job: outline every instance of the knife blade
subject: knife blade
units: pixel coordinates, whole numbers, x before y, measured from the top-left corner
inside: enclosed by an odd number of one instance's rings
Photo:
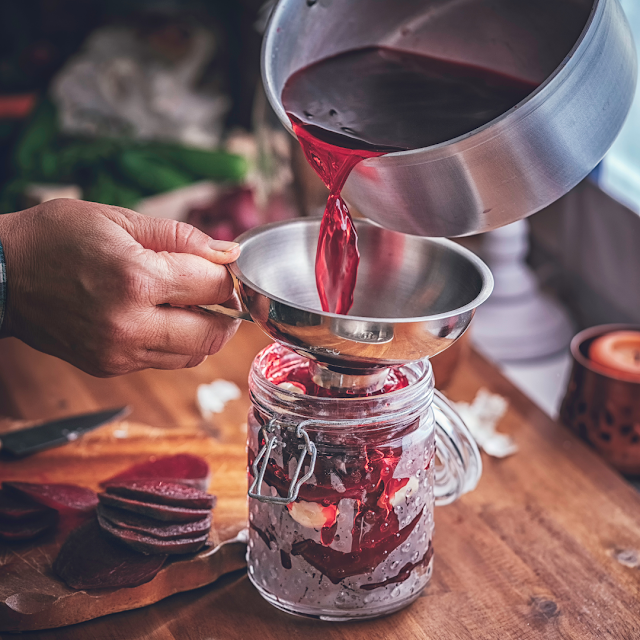
[[[116,419],[125,417],[130,411],[128,406],[116,408],[58,419],[41,424],[0,435],[0,451],[14,457],[23,457],[47,449],[60,446],[76,439],[83,434]]]

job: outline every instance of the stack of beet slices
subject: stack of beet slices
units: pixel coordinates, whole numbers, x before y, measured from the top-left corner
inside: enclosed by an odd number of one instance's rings
[[[137,551],[148,555],[183,554],[196,552],[205,545],[211,526],[211,511],[216,500],[213,496],[191,486],[174,482],[152,479],[111,481],[106,487],[106,491],[99,495],[98,521],[103,530],[124,544]]]

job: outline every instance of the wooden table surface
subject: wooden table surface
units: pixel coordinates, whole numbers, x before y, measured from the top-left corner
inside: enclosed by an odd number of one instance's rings
[[[28,638],[71,640],[99,639],[210,640],[362,639],[513,640],[557,638],[631,640],[640,639],[640,495],[565,428],[556,424],[478,355],[472,352],[459,368],[446,394],[452,399],[470,401],[483,386],[508,398],[510,406],[498,429],[513,435],[521,451],[504,461],[484,457],[484,474],[476,491],[450,506],[436,509],[435,570],[431,584],[412,607],[386,618],[362,623],[320,623],[286,616],[263,602],[242,572],[230,575],[211,586],[174,596],[154,605],[65,628],[24,634]],[[268,340],[254,327],[246,325],[222,352],[195,369],[176,372],[148,371],[108,380],[90,378],[63,362],[38,353],[13,340],[0,341],[0,414],[27,419],[50,418],[127,403],[133,408],[131,420],[165,428],[170,444],[157,443],[159,450],[188,450],[194,432],[214,438],[212,446],[229,447],[229,451],[244,450],[246,412],[248,405],[246,381],[250,360]],[[218,378],[234,381],[243,391],[242,399],[231,402],[213,424],[204,424],[195,405],[196,385]],[[230,469],[213,469],[214,474],[244,475],[240,456],[234,456]]]

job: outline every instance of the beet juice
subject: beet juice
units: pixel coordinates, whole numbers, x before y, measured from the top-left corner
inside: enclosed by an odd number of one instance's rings
[[[296,72],[287,80],[282,93],[282,102],[308,161],[331,191],[322,222],[316,257],[316,282],[323,311],[346,314],[352,306],[359,259],[356,232],[346,205],[339,194],[353,167],[362,160],[391,152],[427,147],[448,141],[477,129],[511,109],[535,89],[537,85],[486,69],[382,47],[369,47],[345,52],[317,62]]]
[[[276,443],[256,466],[265,472],[260,490],[263,500],[251,498],[248,561],[250,579],[266,599],[287,612],[332,620],[374,617],[399,609],[416,598],[429,579],[431,572],[434,489],[434,421],[432,409],[433,381],[427,360],[392,370],[383,389],[369,395],[320,393],[309,375],[309,361],[277,344],[264,349],[255,359],[250,376],[252,407],[248,419],[248,447],[250,483],[254,480],[253,462],[270,439],[276,437]],[[302,471],[308,471],[311,464],[299,428],[303,428],[318,453],[308,479],[300,486],[296,500],[285,504],[296,471],[302,458]]]

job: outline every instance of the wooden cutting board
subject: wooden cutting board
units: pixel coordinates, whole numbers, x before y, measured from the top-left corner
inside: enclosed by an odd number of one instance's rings
[[[99,482],[133,464],[158,456],[187,452],[203,456],[211,466],[212,475],[209,491],[217,496],[209,545],[197,554],[184,557],[172,556],[152,581],[134,588],[76,591],[69,588],[52,573],[51,566],[66,535],[57,532],[28,543],[0,543],[0,631],[22,631],[54,628],[152,604],[173,594],[194,589],[212,583],[222,575],[245,567],[246,479],[246,456],[244,447],[236,443],[223,444],[209,437],[200,424],[158,429],[129,420],[105,426],[68,445],[21,460],[0,462],[0,479],[36,482],[64,482],[77,484],[99,490]],[[3,431],[18,426],[5,424]]]

